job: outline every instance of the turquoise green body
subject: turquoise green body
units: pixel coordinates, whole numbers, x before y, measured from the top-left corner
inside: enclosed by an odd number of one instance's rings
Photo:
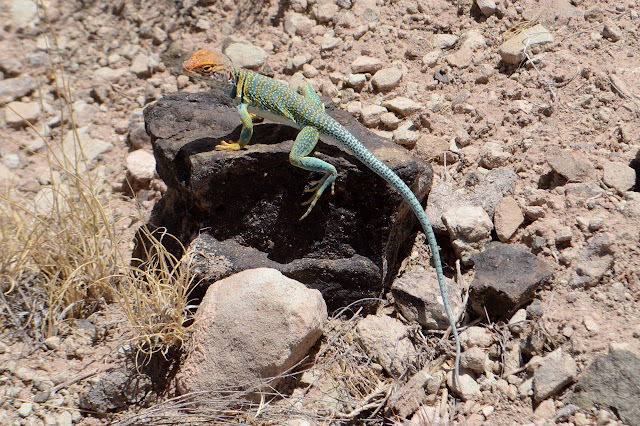
[[[284,83],[248,70],[233,67],[236,85],[229,88],[229,94],[233,97],[243,124],[240,138],[238,142],[240,149],[250,141],[253,131],[250,113],[300,129],[289,157],[292,164],[305,170],[324,173],[324,177],[314,183],[313,187],[307,191],[315,193],[306,203],[310,205],[301,219],[307,216],[323,193],[329,186],[333,187],[338,173],[334,166],[320,159],[309,156],[315,147],[320,136],[338,143],[394,188],[409,205],[421,224],[429,244],[446,313],[455,339],[456,349],[455,376],[457,381],[460,352],[460,346],[458,332],[445,287],[443,272],[436,239],[432,227],[422,206],[411,190],[392,170],[379,160],[359,142],[356,138],[334,119],[325,113],[324,106],[318,95],[307,82],[303,87],[303,95],[299,94]]]

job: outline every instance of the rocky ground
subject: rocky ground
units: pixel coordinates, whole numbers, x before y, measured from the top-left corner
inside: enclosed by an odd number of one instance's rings
[[[137,211],[124,177],[131,182],[143,209],[149,211],[167,188],[157,177],[148,137],[144,131],[141,108],[171,92],[204,90],[181,73],[179,63],[198,48],[223,49],[236,63],[297,85],[304,79],[371,130],[394,141],[434,167],[434,181],[427,208],[443,250],[447,275],[456,278],[455,259],[461,259],[461,281],[472,288],[462,326],[464,375],[458,388],[451,383],[449,360],[438,369],[424,360],[412,374],[400,375],[383,342],[409,340],[401,345],[420,349],[419,336],[432,335],[402,318],[402,295],[416,290],[407,273],[387,296],[392,303],[354,325],[364,357],[372,357],[381,382],[397,379],[398,395],[415,395],[409,402],[392,396],[384,403],[409,424],[463,423],[468,424],[640,424],[637,406],[638,382],[640,269],[638,248],[640,213],[637,177],[640,140],[640,50],[638,40],[640,3],[590,0],[476,2],[351,0],[231,1],[48,1],[45,12],[30,0],[0,0],[0,101],[6,103],[0,124],[0,184],[10,183],[25,197],[34,197],[47,185],[48,165],[39,153],[45,145],[35,132],[54,137],[72,125],[57,109],[60,82],[68,84],[73,95],[74,123],[114,206],[124,218]],[[0,418],[3,424],[94,424],[122,419],[78,410],[81,393],[100,382],[106,368],[122,363],[128,335],[115,305],[40,344],[3,323],[0,350]],[[419,240],[406,267],[428,263],[428,253]],[[119,222],[120,232],[130,241],[138,224],[131,220]],[[51,71],[51,54],[62,57],[62,72]],[[334,416],[336,422],[374,417],[373,408],[362,417]],[[328,413],[319,401],[300,410]],[[141,408],[131,402],[128,414]]]

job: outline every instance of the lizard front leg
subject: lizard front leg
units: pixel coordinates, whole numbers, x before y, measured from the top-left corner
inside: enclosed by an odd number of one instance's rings
[[[238,112],[242,122],[242,128],[239,140],[238,142],[231,142],[221,141],[216,147],[216,149],[223,150],[239,150],[244,148],[249,142],[252,136],[253,132],[253,124],[252,117],[249,113],[247,109],[247,105],[243,103],[239,103],[237,107]]]
[[[317,143],[319,135],[318,130],[312,126],[304,126],[297,136],[292,149],[289,155],[289,159],[292,165],[302,168],[309,171],[324,172],[324,177],[319,180],[312,183],[313,187],[305,191],[308,192],[314,192],[314,195],[302,205],[309,205],[308,209],[300,219],[301,220],[307,217],[324,191],[331,185],[332,195],[334,191],[335,180],[337,176],[337,171],[334,166],[324,161],[317,158],[308,156],[312,151]]]

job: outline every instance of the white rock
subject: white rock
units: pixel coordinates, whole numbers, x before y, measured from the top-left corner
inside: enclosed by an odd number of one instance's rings
[[[476,346],[483,348],[488,348],[493,342],[493,338],[491,333],[486,328],[482,327],[473,326],[460,333],[460,339],[463,346],[468,348]]]
[[[387,91],[391,90],[395,88],[399,85],[402,78],[403,74],[402,70],[395,68],[385,68],[376,72],[372,78],[372,83],[375,89],[381,91]]]
[[[15,101],[7,104],[5,108],[5,120],[10,126],[18,128],[27,126],[27,122],[32,123],[33,124],[38,118],[41,112],[41,107],[39,102],[23,102]]]
[[[8,154],[3,157],[3,164],[10,169],[17,169],[20,165],[21,160],[19,155],[17,154]]]
[[[434,34],[431,39],[433,47],[442,50],[448,49],[454,46],[459,40],[458,36],[451,34]]]
[[[143,149],[139,149],[128,154],[125,160],[125,167],[127,171],[127,177],[129,181],[136,189],[143,188],[148,189],[151,181],[155,175],[156,166],[156,162],[153,154]]]
[[[148,56],[145,52],[141,52],[135,56],[129,69],[135,74],[139,77],[144,77],[150,75],[150,70],[148,62]]]
[[[530,28],[524,30],[507,40],[499,47],[498,52],[504,62],[511,64],[517,65],[525,58],[524,51],[525,47],[529,48],[533,45],[553,42],[553,36],[542,24],[538,24]]]
[[[11,20],[19,27],[33,26],[38,20],[37,11],[37,6],[35,2],[30,0],[13,0],[11,4],[10,12]]]
[[[251,69],[258,69],[266,62],[268,55],[262,48],[249,44],[235,42],[227,46],[224,52],[236,66]]]
[[[346,76],[345,76],[344,80],[348,87],[351,87],[359,91],[363,88],[366,82],[366,75],[364,74],[350,74]]]
[[[322,4],[314,6],[314,12],[315,18],[319,24],[326,24],[332,22],[337,14],[339,10],[338,4],[330,3],[326,3]]]
[[[23,418],[24,418],[28,417],[31,413],[33,409],[33,403],[29,402],[24,402],[26,403],[22,403],[22,404],[18,410],[18,415]]]
[[[72,416],[70,412],[68,411],[63,411],[57,418],[57,422],[58,426],[72,426],[73,424]]]
[[[318,290],[313,290],[273,269],[260,268],[244,271],[219,281],[210,286],[196,313],[192,350],[183,365],[177,379],[178,388],[181,393],[200,391],[210,391],[232,386],[254,385],[288,370],[303,358],[321,335],[323,326],[327,319],[327,307]],[[269,385],[277,386],[279,379]]]
[[[398,320],[384,315],[370,315],[359,321],[356,329],[355,337],[373,359],[377,361],[392,377],[397,378],[406,372],[408,362],[417,355],[417,351],[408,336],[408,328]]]
[[[398,97],[391,99],[387,100],[382,103],[382,106],[386,107],[390,111],[397,112],[400,116],[405,117],[411,115],[420,111],[423,107],[422,105],[408,98],[404,97]]]
[[[615,189],[619,192],[622,193],[631,189],[636,183],[636,174],[635,170],[624,163],[620,162],[611,162],[609,161],[604,163],[603,168],[604,175],[603,176],[603,180],[606,185]]]
[[[484,167],[488,169],[492,169],[500,167],[506,165],[511,157],[512,156],[504,151],[501,144],[494,142],[487,142],[482,148],[480,154],[480,164]]]
[[[383,64],[381,60],[377,58],[366,56],[359,56],[352,62],[351,67],[352,73],[374,73],[382,69]]]
[[[457,383],[454,386],[453,377],[453,373],[449,372],[447,375],[447,384],[461,399],[466,401],[471,400],[476,400],[480,398],[481,394],[480,387],[474,378],[471,374],[463,374],[463,372],[460,373]]]
[[[369,104],[362,107],[361,112],[361,119],[363,124],[367,127],[373,127],[377,126],[380,122],[382,114],[383,114],[389,111],[381,106],[373,104]]]
[[[419,132],[406,127],[401,127],[394,131],[392,139],[396,143],[403,146],[413,146],[420,138],[420,134]]]
[[[293,36],[294,35],[304,36],[308,34],[316,23],[313,20],[299,13],[288,11],[285,15],[283,22],[283,28],[286,33]]]
[[[481,206],[463,205],[450,208],[442,213],[442,218],[452,240],[452,244],[457,255],[464,264],[471,264],[471,255],[480,251],[491,241],[491,231],[493,228],[493,224],[485,210]]]

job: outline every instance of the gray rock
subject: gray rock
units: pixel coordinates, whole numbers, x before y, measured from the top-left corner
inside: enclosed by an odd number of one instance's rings
[[[507,242],[513,235],[519,227],[524,221],[524,216],[517,201],[512,197],[508,196],[503,198],[496,207],[494,217],[494,224],[498,238],[502,242]]]
[[[340,46],[345,43],[341,37],[336,37],[333,31],[328,31],[324,35],[321,42],[320,48],[324,51],[331,50]]]
[[[539,366],[535,369],[533,377],[534,397],[535,402],[539,402],[558,393],[561,389],[575,381],[577,376],[577,364],[570,355],[562,353],[562,347],[544,357]]]
[[[498,49],[498,52],[504,62],[515,65],[519,64],[525,57],[524,51],[525,47],[529,48],[534,45],[549,43],[553,41],[553,37],[549,31],[540,24],[538,24],[530,28],[525,29],[504,42]]]
[[[379,91],[389,91],[396,88],[399,85],[404,73],[403,71],[397,68],[385,68],[378,71],[373,75],[372,80],[372,84],[375,89]]]
[[[564,150],[562,151],[553,151],[547,160],[550,167],[557,173],[569,181],[578,182],[586,180],[593,174],[594,167],[585,154],[575,151]]]
[[[377,58],[366,56],[358,56],[351,64],[351,69],[352,73],[374,73],[382,69],[383,64],[381,60]]]
[[[547,263],[529,252],[526,246],[518,244],[514,245],[492,242],[486,248],[483,252],[471,256],[476,268],[476,273],[470,287],[470,293],[469,304],[474,311],[481,315],[488,313],[492,320],[508,317],[514,313],[519,307],[533,299],[534,292],[552,276],[553,270]]]
[[[481,348],[477,346],[473,346],[466,350],[461,354],[461,367],[480,373],[484,372],[487,368],[489,361],[487,353]]]
[[[466,265],[473,264],[472,255],[482,250],[491,240],[491,232],[493,228],[493,223],[483,208],[479,206],[462,205],[450,208],[443,212],[442,217],[451,239],[453,247],[458,258]]]
[[[224,52],[236,66],[251,69],[258,69],[265,64],[268,56],[266,52],[261,48],[250,44],[240,43],[231,43],[225,48]]]
[[[498,11],[498,8],[494,0],[475,0],[476,3],[478,7],[482,13],[485,17],[488,17],[494,14]]]
[[[36,80],[30,76],[19,77],[0,80],[0,101],[7,103],[11,102],[29,94],[35,90],[37,86]]]
[[[614,162],[606,161],[603,166],[603,180],[606,185],[615,189],[619,192],[622,193],[631,189],[636,183],[636,171],[624,163],[620,162]]]
[[[176,378],[179,393],[220,390],[230,387],[251,388],[250,399],[259,399],[259,390],[254,387],[263,382],[266,389],[280,384],[281,378],[271,380],[292,367],[304,357],[322,334],[322,328],[327,319],[327,308],[319,291],[306,288],[303,284],[286,277],[276,270],[265,268],[244,271],[222,280],[210,286],[196,313],[193,347]]]
[[[7,104],[5,108],[5,119],[6,123],[15,128],[26,127],[30,123],[34,123],[38,118],[41,112],[40,102],[23,102],[15,101]]]
[[[24,71],[23,67],[23,63],[11,52],[3,48],[0,52],[0,71],[3,71],[5,73],[5,77],[11,77],[16,76],[20,74]]]
[[[416,321],[427,329],[446,330],[449,326],[438,284],[435,270],[426,271],[422,268],[416,268],[395,281],[391,288],[396,304],[401,314],[409,321]],[[462,300],[459,287],[453,280],[445,277],[445,282],[451,308],[454,313],[458,311],[462,305]]]
[[[344,82],[345,82],[347,86],[351,87],[358,91],[362,90],[366,82],[366,75],[364,74],[350,74],[346,76],[345,75]]]
[[[392,283],[400,264],[402,253],[406,253],[413,241],[412,234],[416,222],[413,214],[395,191],[354,157],[330,141],[317,146],[321,158],[335,165],[339,171],[335,196],[327,191],[306,220],[298,220],[306,209],[300,205],[309,176],[308,172],[292,166],[287,160],[298,130],[268,122],[254,125],[254,138],[244,151],[232,152],[215,151],[214,146],[222,140],[238,139],[240,123],[233,101],[219,92],[193,94],[181,93],[166,96],[145,110],[146,127],[150,132],[159,175],[169,188],[152,213],[151,224],[164,227],[187,246],[197,234],[204,247],[203,258],[224,258],[224,272],[208,271],[202,288],[232,273],[251,268],[268,266],[321,291],[329,307],[333,310],[364,298],[376,297]],[[387,164],[410,186],[419,199],[425,197],[431,181],[430,167],[393,143],[368,131],[347,113],[337,109],[325,99],[326,111]],[[144,258],[145,251],[141,241],[136,247],[135,257]],[[377,196],[370,196],[373,187]]]
[[[640,425],[640,406],[637,401],[640,394],[640,360],[634,353],[623,350],[613,350],[608,354],[597,357],[587,369],[580,376],[572,394],[567,398],[567,403],[575,404],[585,410],[590,410],[595,406],[615,412],[623,423],[631,425]]]
[[[601,32],[602,36],[608,39],[613,42],[616,42],[623,38],[624,34],[620,27],[611,20],[607,20],[604,25]]]
[[[129,122],[128,129],[129,132],[128,137],[128,142],[130,146],[134,149],[139,149],[146,148],[150,147],[150,138],[146,131],[144,122],[144,118],[141,110],[137,110],[132,113],[131,118]]]
[[[361,320],[360,320],[356,328],[356,333],[355,337],[369,355],[381,365],[392,377],[397,378],[404,374],[415,361],[418,354],[418,352],[409,338],[409,329],[398,320],[382,315],[369,315]]]
[[[88,390],[80,395],[79,402],[79,406],[84,409],[102,412],[109,412],[123,408],[128,405],[134,403],[138,403],[143,400],[145,395],[150,392],[153,386],[150,376],[143,374],[138,374],[134,369],[133,371],[119,370],[114,370],[108,371],[106,375],[100,378],[98,382]]]
[[[581,255],[578,263],[570,275],[568,283],[571,288],[576,288],[591,287],[597,285],[608,270],[613,267],[614,261],[613,250],[614,238],[607,233],[599,233],[592,238],[587,247]]]
[[[66,158],[73,162],[81,163],[84,161],[90,162],[99,155],[112,149],[112,144],[92,137],[85,133],[77,133],[71,132],[67,132],[63,140],[61,147],[54,147],[52,150],[58,158]]]

